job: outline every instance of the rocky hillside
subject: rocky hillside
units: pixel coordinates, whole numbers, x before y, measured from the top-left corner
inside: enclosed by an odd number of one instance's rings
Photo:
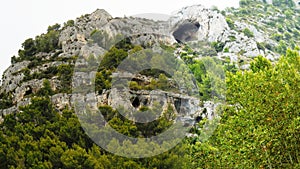
[[[68,158],[86,154],[81,158],[91,162],[80,167],[97,168],[95,160],[99,157],[103,163],[98,168],[118,168],[118,161],[129,168],[156,168],[165,163],[166,168],[179,168],[184,162],[180,163],[180,156],[164,154],[157,159],[152,159],[154,163],[141,160],[129,161],[114,156],[99,148],[85,135],[83,129],[111,126],[124,135],[134,137],[149,137],[162,133],[173,124],[181,122],[184,126],[188,126],[192,153],[201,162],[190,164],[203,168],[206,163],[216,159],[209,159],[205,162],[207,154],[198,154],[203,151],[209,152],[211,156],[221,159],[213,146],[204,144],[203,150],[197,147],[212,135],[214,122],[219,122],[219,105],[229,100],[224,119],[230,121],[230,125],[223,124],[216,136],[226,133],[227,138],[235,134],[227,134],[227,131],[241,130],[249,125],[243,124],[253,117],[248,117],[248,112],[260,122],[262,117],[267,117],[267,122],[277,125],[276,117],[259,114],[267,110],[277,111],[274,107],[266,109],[258,107],[269,101],[263,97],[286,99],[283,90],[292,98],[298,98],[289,92],[293,90],[297,91],[297,86],[291,87],[287,84],[297,84],[297,62],[300,40],[300,23],[299,2],[278,0],[269,1],[253,0],[240,0],[240,8],[228,8],[222,11],[214,8],[208,9],[200,5],[186,7],[174,12],[168,21],[157,21],[134,17],[114,18],[104,10],[99,9],[90,14],[83,15],[75,20],[69,20],[62,25],[56,24],[49,27],[46,33],[27,39],[22,45],[17,57],[12,57],[11,66],[4,72],[0,89],[0,138],[6,139],[5,144],[16,147],[14,141],[16,137],[20,140],[33,141],[39,146],[42,141],[41,147],[31,145],[37,154],[23,153],[27,151],[26,146],[18,145],[23,154],[13,154],[16,150],[0,147],[0,167],[17,166],[30,167],[45,166],[56,168],[74,168],[75,162]],[[279,87],[264,80],[269,77],[274,83],[285,82],[279,92],[254,91],[250,90],[264,85],[271,89]],[[235,139],[237,143],[245,137],[231,138],[224,142],[218,137],[213,137],[218,145],[226,145]],[[148,153],[132,147],[130,157],[142,157]],[[294,103],[288,106],[283,100],[266,104],[285,103],[284,107],[294,112]],[[77,118],[88,118],[84,115],[89,115],[88,124],[80,126]],[[291,64],[288,72],[296,78],[286,78],[286,73],[278,70],[288,69],[285,65]],[[115,142],[106,138],[96,138],[100,142],[110,141],[110,147],[115,148]],[[48,145],[54,140],[58,144],[50,151],[46,151]],[[252,148],[238,149],[241,157]],[[105,121],[93,113],[99,110],[103,113]],[[268,159],[255,167],[267,168]],[[236,119],[245,118],[238,122],[228,116],[240,114]],[[116,152],[105,149],[120,155],[126,151],[122,149]],[[286,60],[280,59],[281,55],[292,56]],[[95,130],[86,131],[89,136],[95,134]],[[259,85],[255,86],[255,75],[258,76]],[[295,160],[293,155],[289,154],[292,164]],[[263,74],[277,64],[273,71]],[[249,109],[257,103],[257,109]],[[228,164],[227,168],[233,168],[234,164]],[[225,82],[226,72],[230,79]],[[254,136],[259,140],[263,134]],[[276,79],[278,75],[286,80]],[[259,99],[260,92],[266,92]],[[290,133],[297,135],[296,129]],[[229,157],[237,153],[229,152]],[[245,126],[235,127],[238,123]],[[271,140],[266,146],[272,146]],[[115,165],[106,161],[115,161]],[[45,151],[44,156],[38,153]],[[222,167],[225,163],[219,161]],[[21,133],[28,133],[25,137]],[[280,160],[274,158],[272,162]],[[281,161],[290,161],[282,158]],[[230,89],[226,89],[226,83]],[[44,161],[43,165],[38,161]]]
[[[254,57],[261,55],[274,62],[289,47],[293,48],[300,42],[299,13],[297,9],[282,8],[256,1],[241,1],[241,8],[237,9],[229,8],[224,11],[207,9],[200,5],[196,6],[186,7],[174,13],[168,21],[156,21],[139,18],[114,18],[103,10],[97,10],[91,14],[83,15],[75,20],[66,22],[62,28],[58,25],[50,26],[46,33],[24,42],[23,47],[19,52],[19,56],[12,58],[12,65],[4,72],[3,81],[0,92],[2,97],[1,102],[1,116],[18,111],[18,107],[30,103],[30,98],[40,90],[45,80],[48,79],[54,92],[51,98],[56,107],[60,109],[71,105],[74,96],[71,93],[71,75],[76,61],[80,60],[82,65],[88,65],[89,59],[98,59],[115,43],[121,39],[130,39],[131,43],[146,48],[152,43],[164,43],[177,49],[177,54],[183,58],[187,56],[195,59],[207,56],[216,56],[220,59],[234,64],[237,68],[248,69],[249,63]],[[109,92],[103,93],[99,91],[97,97],[97,103],[109,103],[118,102],[119,98],[112,98],[108,102]],[[81,82],[92,75],[83,71],[73,82],[75,86],[79,86]],[[199,103],[189,103],[184,107],[194,107]],[[150,81],[152,77],[146,76],[141,81]],[[172,96],[173,100],[180,99],[183,95],[176,98]],[[199,111],[196,115],[201,115]],[[191,111],[186,113],[191,115]]]
[[[48,29],[47,33],[25,41],[22,48],[19,52],[19,56],[12,58],[12,65],[4,72],[3,81],[0,92],[2,97],[1,106],[1,114],[4,115],[17,111],[19,106],[25,105],[29,103],[32,96],[36,94],[43,85],[44,79],[48,79],[55,94],[51,97],[54,104],[60,109],[70,104],[72,97],[70,87],[71,78],[70,74],[78,57],[83,57],[87,60],[81,60],[83,65],[87,63],[91,56],[98,57],[111,47],[117,40],[118,36],[125,38],[130,38],[131,43],[145,47],[150,43],[163,42],[171,46],[177,43],[178,55],[187,55],[193,58],[200,58],[204,56],[217,56],[219,59],[229,61],[242,69],[248,69],[250,61],[256,56],[261,55],[274,62],[289,47],[294,48],[300,41],[299,25],[300,22],[298,9],[282,8],[256,1],[241,1],[241,8],[237,9],[229,8],[224,11],[205,9],[202,5],[196,6],[186,7],[174,13],[172,17],[167,21],[155,21],[139,18],[114,18],[103,10],[97,10],[91,14],[83,15],[75,20],[66,22],[62,28],[58,25],[54,25]],[[99,93],[98,102],[103,103],[108,101],[103,100],[102,93]],[[90,77],[90,75],[83,75],[79,78]],[[74,83],[80,79],[74,79]],[[146,77],[148,81],[151,77]],[[64,72],[66,68],[68,71]]]

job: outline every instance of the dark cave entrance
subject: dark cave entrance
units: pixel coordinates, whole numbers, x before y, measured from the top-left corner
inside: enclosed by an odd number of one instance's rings
[[[200,27],[199,21],[194,23],[189,21],[186,21],[178,26],[173,33],[173,35],[175,39],[178,43],[182,43],[192,41],[197,40],[197,36],[196,34]]]
[[[140,99],[139,101],[138,97],[135,97],[132,102],[132,106],[136,108],[138,108],[140,105]]]
[[[181,103],[181,99],[175,99],[174,102],[175,108],[178,113],[180,113]]]
[[[29,86],[28,87],[25,93],[25,96],[31,95],[33,92],[32,88]]]

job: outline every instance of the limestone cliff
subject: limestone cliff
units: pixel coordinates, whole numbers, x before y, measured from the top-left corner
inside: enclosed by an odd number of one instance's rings
[[[123,39],[129,38],[132,43],[144,46],[151,44],[162,43],[169,45],[177,44],[178,58],[184,51],[184,46],[190,46],[194,45],[193,49],[198,52],[192,57],[197,58],[213,55],[222,60],[229,58],[230,62],[243,69],[247,69],[249,61],[254,57],[261,55],[275,62],[281,54],[277,46],[285,43],[284,39],[292,35],[278,35],[281,40],[276,40],[277,36],[273,38],[274,27],[267,25],[277,19],[284,18],[290,20],[297,18],[299,14],[292,16],[280,10],[272,10],[272,7],[262,3],[258,3],[257,10],[249,13],[249,18],[242,17],[239,9],[228,9],[221,12],[217,10],[207,9],[200,5],[186,7],[176,11],[168,21],[156,21],[140,18],[129,17],[121,18],[114,18],[104,10],[97,10],[91,14],[84,15],[71,22],[59,30],[57,48],[50,51],[39,51],[33,54],[32,59],[18,59],[4,72],[2,85],[0,89],[1,101],[8,101],[6,105],[1,107],[0,118],[8,114],[18,112],[18,107],[29,104],[31,99],[43,86],[45,79],[48,79],[54,93],[51,97],[53,104],[59,111],[67,106],[71,107],[75,100],[79,98],[85,103],[96,102],[100,105],[105,104],[112,106],[123,101],[116,89],[105,90],[100,93],[72,94],[71,90],[66,90],[65,82],[67,74],[61,72],[65,67],[74,68],[75,64],[80,64],[86,69],[91,55],[96,60],[120,39],[114,38],[119,36]],[[132,98],[137,98],[136,103],[130,102],[121,103],[129,108],[136,108],[142,106],[151,106],[154,99],[165,103],[162,107],[171,104],[177,111],[181,110],[183,122],[192,123],[198,117],[213,117],[214,104],[210,101],[203,102],[198,98],[194,98],[171,92],[156,90],[152,93],[146,90],[129,91]],[[95,71],[77,71],[72,80],[73,86],[79,86],[84,82],[89,82],[90,77],[94,77]],[[282,27],[282,29],[290,29],[290,33],[299,34],[299,25],[293,22],[289,22],[293,27]],[[138,81],[145,83],[150,81],[150,76],[144,77]],[[293,38],[293,44],[299,44],[299,38]],[[262,17],[263,7],[269,11]],[[213,50],[213,54],[202,52],[209,49]],[[38,60],[34,64],[31,60]],[[201,45],[203,41],[207,45]],[[180,101],[181,107],[177,105]]]

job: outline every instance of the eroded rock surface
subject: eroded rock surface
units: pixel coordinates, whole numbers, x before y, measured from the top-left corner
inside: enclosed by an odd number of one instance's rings
[[[224,16],[220,13],[216,11],[208,9],[200,5],[183,8],[173,13],[172,17],[166,21],[155,21],[146,19],[130,17],[118,18],[114,18],[104,10],[99,9],[91,14],[81,16],[75,20],[74,26],[65,27],[60,34],[59,41],[62,49],[51,53],[39,53],[35,56],[49,61],[41,66],[29,69],[31,74],[47,70],[50,67],[57,67],[63,64],[75,64],[70,62],[60,61],[50,61],[59,52],[58,59],[71,58],[77,56],[81,57],[76,62],[76,67],[88,68],[88,64],[86,60],[91,56],[97,58],[104,53],[114,44],[118,43],[121,39],[114,39],[114,37],[120,34],[122,38],[129,37],[132,43],[146,46],[150,43],[164,42],[170,44],[178,42],[183,43],[192,41],[197,42],[204,41],[208,44],[213,42],[224,43],[224,47],[229,51],[218,51],[216,55],[220,58],[228,57],[233,63],[260,55],[262,55],[272,60],[276,60],[278,56],[270,51],[258,49],[257,43],[266,42],[272,45],[276,45],[276,42],[272,41],[260,31],[250,24],[239,21],[234,23],[236,29],[234,30],[229,27]],[[147,91],[128,91],[126,96],[115,89],[111,90],[106,90],[100,95],[88,91],[83,95],[79,93],[72,94],[60,93],[53,95],[51,99],[56,109],[61,110],[66,107],[71,107],[77,101],[83,104],[87,104],[95,108],[104,104],[114,107],[122,105],[129,109],[137,109],[141,106],[146,106],[153,107],[155,101],[160,102],[163,109],[170,103],[182,117],[186,121],[194,120],[198,116],[210,118],[214,115],[214,104],[206,101],[203,105],[199,106],[201,100],[179,94],[155,90],[151,92]],[[12,64],[5,72],[1,88],[0,93],[10,93],[13,97],[13,107],[4,110],[0,110],[0,115],[4,115],[17,112],[19,107],[30,103],[28,96],[37,92],[43,85],[44,79],[33,79],[29,81],[24,81],[24,71],[30,63],[30,61],[25,61]],[[73,76],[72,86],[79,90],[82,85],[93,85],[92,77],[95,77],[95,70],[91,71],[76,70]],[[59,89],[61,84],[57,76],[49,80],[53,90]],[[95,42],[92,37],[96,30],[102,32],[104,41]],[[247,37],[242,31],[247,28],[253,33],[254,37]],[[249,64],[241,65],[241,69],[249,69]],[[150,80],[140,75],[140,80],[149,82]],[[231,40],[233,36],[236,40]]]

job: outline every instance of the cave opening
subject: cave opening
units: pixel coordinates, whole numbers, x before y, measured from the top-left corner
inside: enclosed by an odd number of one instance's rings
[[[175,39],[178,43],[182,43],[192,41],[197,40],[197,34],[196,34],[200,27],[200,23],[198,22],[193,22],[187,21],[183,23],[182,23],[177,27],[173,33],[173,35]]]
[[[138,98],[139,97],[135,97],[132,102],[132,106],[136,108],[138,108],[140,106],[140,102]]]
[[[25,93],[25,96],[31,95],[33,92],[31,87],[29,86]]]
[[[175,99],[174,102],[175,108],[178,113],[180,113],[181,101],[181,99]]]
[[[146,105],[148,105],[148,101],[149,103],[148,99],[144,99],[143,102],[144,107]]]

